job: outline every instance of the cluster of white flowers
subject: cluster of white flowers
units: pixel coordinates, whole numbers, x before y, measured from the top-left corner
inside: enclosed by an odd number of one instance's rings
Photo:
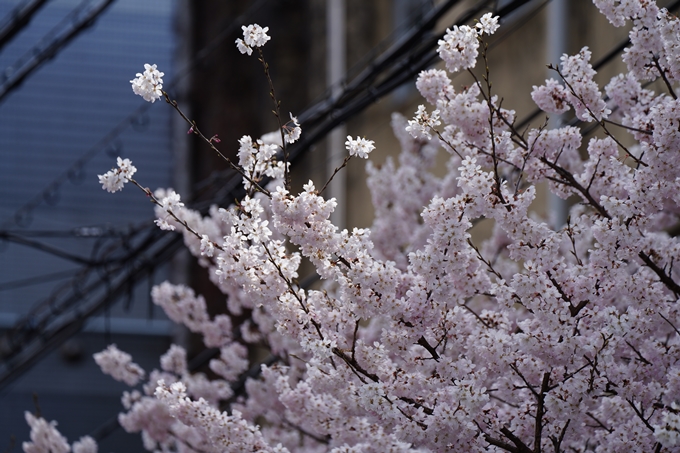
[[[479,20],[476,25],[476,27],[480,36],[484,34],[491,35],[495,33],[500,26],[499,23],[499,16],[495,16],[491,13],[485,13]]]
[[[32,442],[24,442],[22,446],[25,453],[66,453],[70,452],[70,447],[66,438],[62,436],[56,428],[57,423],[53,421],[49,423],[43,418],[35,416],[29,412],[25,412],[25,418],[31,429],[30,437]]]
[[[478,35],[474,28],[464,25],[460,26],[455,26],[451,29],[447,29],[445,36],[438,41],[438,52],[440,56],[445,63],[448,70],[452,73],[475,67],[478,54]]]
[[[30,434],[31,442],[23,442],[22,447],[25,453],[68,453],[72,451],[74,453],[98,453],[98,446],[95,440],[89,436],[85,436],[75,442],[70,446],[67,440],[56,428],[57,422],[53,421],[49,423],[41,417],[25,412],[25,418],[28,424],[31,429]]]
[[[669,408],[663,412],[663,414],[660,425],[653,426],[655,429],[654,434],[659,443],[667,448],[680,444],[680,405],[674,401]]]
[[[137,73],[136,78],[130,81],[134,93],[143,97],[144,100],[152,103],[161,98],[163,85],[163,79],[164,73],[157,70],[156,65],[144,64],[145,71],[142,73]]]
[[[301,128],[299,123],[297,117],[293,116],[291,112],[290,117],[291,118],[290,122],[283,126],[286,143],[291,144],[296,142],[300,138],[301,134]]]
[[[102,370],[102,372],[111,376],[116,380],[124,382],[128,385],[133,386],[140,382],[145,376],[144,370],[132,361],[132,357],[128,354],[118,349],[115,344],[111,344],[105,350],[95,354],[94,359],[97,364]]]
[[[431,113],[428,113],[424,105],[419,105],[414,119],[408,121],[408,126],[404,129],[411,134],[414,138],[419,139],[430,140],[432,137],[432,133],[441,123],[439,115],[440,114],[439,110],[435,110]]]
[[[351,136],[347,136],[347,139],[345,143],[345,146],[348,151],[350,156],[357,156],[361,158],[367,159],[370,152],[375,149],[374,143],[372,140],[368,140],[364,138],[358,137],[353,140]]]
[[[554,79],[547,79],[545,85],[539,86],[534,86],[531,95],[534,102],[544,111],[548,113],[560,114],[569,110],[570,105],[567,101],[569,95],[567,90]]]
[[[161,230],[174,231],[179,224],[172,215],[176,216],[181,213],[184,205],[181,201],[180,195],[171,189],[166,190],[162,189],[157,189],[154,193],[154,197],[158,202],[159,204],[156,208],[156,214],[157,218],[154,222]]]
[[[249,136],[243,136],[239,141],[239,145],[238,157],[240,166],[248,177],[243,182],[246,189],[250,190],[254,188],[254,184],[262,181],[265,176],[271,178],[275,181],[282,180],[284,176],[284,162],[277,160],[277,154],[282,145],[279,132],[268,134],[255,141]],[[295,131],[300,127],[295,125],[290,135],[284,130],[284,136],[288,143],[292,143],[293,138],[299,137],[300,131]],[[278,184],[274,181],[274,185]]]
[[[122,189],[124,185],[134,175],[137,170],[132,164],[130,160],[117,157],[117,163],[118,167],[111,170],[102,175],[98,175],[99,183],[101,183],[104,190],[112,193]]]
[[[240,38],[235,41],[238,49],[241,53],[251,55],[254,47],[263,47],[271,38],[267,35],[268,27],[263,28],[256,24],[252,24],[247,26],[242,26],[244,39],[240,39]]]
[[[607,105],[595,80],[588,49],[562,59],[562,83],[551,79],[531,93],[537,105],[551,114],[572,109],[583,122],[613,117],[629,131],[625,141],[596,137],[585,143],[578,127],[514,129],[514,111],[501,108],[498,95],[484,96],[478,83],[455,91],[445,70],[422,72],[416,86],[435,109],[431,114],[421,105],[412,121],[396,115],[392,123],[402,148],[398,166],[392,158],[380,167],[368,165],[369,183],[377,214],[372,229],[341,230],[329,220],[337,202],[322,198],[311,181],[297,194],[282,183],[281,132],[255,140],[245,135],[240,141],[239,162],[249,194],[230,210],[214,208],[205,217],[183,206],[174,191],[156,191],[158,220],[182,231],[187,246],[226,297],[225,313],[210,317],[204,299],[186,287],[165,283],[154,288],[152,296],[172,320],[203,336],[205,346],[219,348],[219,357],[209,363],[217,378],[187,371],[186,351],[175,345],[161,358],[161,369],[152,371],[142,391],[125,393],[120,423],[129,432],[141,432],[148,451],[384,452],[491,451],[594,451],[605,453],[636,451],[680,451],[680,366],[680,277],[674,264],[680,254],[680,168],[675,163],[680,145],[680,103],[674,93],[642,88],[641,80],[676,77],[676,63],[664,58],[660,48],[675,52],[680,45],[679,22],[647,0],[596,0],[613,23],[633,22],[627,74],[614,77],[606,87]],[[498,19],[486,14],[475,28],[462,26],[448,31],[439,51],[449,72],[474,68],[480,39],[496,31]],[[544,182],[555,195],[580,200],[570,208],[568,224],[552,227],[530,208]],[[110,375],[136,383],[143,372],[132,370],[130,357],[114,349],[100,354]],[[277,363],[260,366],[260,376],[245,378],[252,363],[248,348],[266,348]],[[304,258],[322,280],[318,289],[301,287],[298,273]],[[348,136],[346,144],[349,154],[367,158],[374,142]],[[266,42],[264,31],[252,26],[242,44],[245,51]],[[480,239],[470,231],[482,220],[494,225],[487,240]],[[448,151],[445,175],[437,167],[439,148]],[[266,175],[274,178],[266,192],[253,190]],[[171,210],[182,222],[164,217]],[[290,137],[298,138],[294,121]],[[621,144],[635,141],[635,150]]]
[[[455,93],[450,80],[445,70],[431,69],[421,72],[419,75],[416,82],[416,87],[420,93],[430,104],[435,105],[439,99],[447,99],[454,95]]]

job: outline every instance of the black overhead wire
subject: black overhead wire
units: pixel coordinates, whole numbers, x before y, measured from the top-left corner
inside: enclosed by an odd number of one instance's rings
[[[0,291],[12,290],[28,286],[33,286],[67,278],[72,278],[78,269],[70,269],[72,270],[60,271],[46,274],[42,274],[34,277],[19,279],[7,282],[0,282]]]
[[[14,8],[4,19],[0,29],[0,50],[20,31],[29,23],[33,16],[49,0],[27,0]]]
[[[104,258],[92,258],[90,262],[99,262],[101,266],[85,266],[73,280],[62,285],[48,298],[34,307],[0,337],[0,391],[47,353],[80,330],[88,317],[103,310],[121,296],[129,293],[130,288],[152,275],[155,269],[167,262],[182,247],[182,235],[167,235],[152,224],[147,224],[143,227],[133,231],[121,239],[138,244],[121,257],[114,254],[120,250],[120,242],[116,242],[100,255]],[[184,77],[214,50],[225,37],[232,33],[252,14],[270,0],[258,0],[243,14],[232,20],[220,36],[199,52],[190,65],[180,72],[180,77]],[[241,196],[242,186],[240,179],[235,175],[223,186],[230,197],[220,201],[226,204]],[[109,142],[139,115],[135,114],[121,123],[100,142]],[[99,149],[93,148],[76,162],[78,171]],[[76,166],[61,175],[61,181],[53,181],[48,187],[64,181]],[[93,302],[89,300],[97,291],[105,293]],[[150,103],[144,102],[136,112],[144,112]],[[85,234],[93,232],[79,228],[80,232]],[[177,76],[169,88],[180,80]],[[38,198],[43,199],[42,193]]]
[[[153,104],[143,101],[136,109],[122,120],[97,142],[92,146],[68,168],[49,183],[37,194],[16,210],[13,216],[3,221],[1,227],[6,228],[12,224],[22,227],[26,226],[30,223],[34,210],[56,193],[63,184],[70,180],[72,181],[81,175],[86,164],[102,151],[106,151],[115,157],[121,146],[118,138],[128,127],[143,123],[143,119]],[[165,85],[165,90],[172,94],[173,89],[178,85],[212,53],[216,50],[227,37],[235,32],[241,24],[245,22],[253,14],[271,0],[257,0],[242,14],[235,18],[225,22],[220,28],[223,31],[208,44],[195,54],[190,63],[175,74],[172,81]]]
[[[530,10],[523,11],[521,17],[516,20],[510,22],[510,27],[506,28],[500,33],[493,35],[496,39],[488,45],[491,50],[501,43],[525,24],[527,20],[533,17],[545,7],[550,0],[543,0],[539,2],[530,0],[526,0],[512,4],[508,4],[503,8],[493,12],[505,19],[500,20],[503,24],[519,9],[523,7],[528,3],[534,3],[536,6]],[[418,73],[431,65],[437,58],[436,51],[434,57],[427,56],[427,62],[415,65],[404,72],[404,67],[398,67],[392,71],[392,77],[387,77],[387,80],[382,80],[380,87],[373,92],[380,96],[372,99],[369,103],[375,102],[381,97],[409,81]],[[479,9],[473,8],[464,13],[457,21],[458,25],[469,21],[481,12],[484,8]],[[311,283],[319,278],[317,274],[311,274],[302,280]],[[431,49],[440,38],[434,36],[428,43]],[[422,47],[426,54],[428,49],[427,45]],[[307,134],[306,129],[303,135]],[[458,72],[454,77],[460,74]],[[331,130],[336,126],[332,126]]]
[[[508,11],[509,15],[504,15],[500,21],[502,26],[500,30],[495,33],[492,40],[488,44],[489,51],[503,42],[520,28],[528,21],[542,11],[551,0],[541,0],[539,1],[530,1],[525,5],[521,5],[517,8],[509,11],[505,8],[501,11],[496,11],[497,14],[504,14]],[[395,84],[398,89],[397,83],[401,82],[402,85],[412,80],[414,74],[410,74],[411,78],[404,80],[399,79]],[[452,81],[462,74],[466,74],[460,72],[452,75]],[[400,71],[394,71],[398,76]],[[521,10],[521,14],[516,10]],[[426,67],[431,66],[429,63]]]
[[[126,295],[130,288],[143,281],[155,272],[156,268],[163,266],[181,248],[182,240],[181,235],[167,235],[157,229],[148,228],[139,232],[139,238],[135,238],[135,243],[120,264],[103,269],[87,267],[79,271],[75,279],[62,285],[47,299],[31,309],[30,313],[24,316],[12,327],[0,337],[0,389],[4,388],[39,360],[66,340],[81,330],[89,317],[101,311],[122,296]],[[108,253],[116,253],[121,244],[114,243],[109,246]]]
[[[71,238],[88,239],[106,237],[119,237],[129,233],[129,228],[115,228],[108,225],[95,225],[93,226],[80,226],[65,230],[0,230],[0,234],[4,233],[18,235],[25,237],[58,238]]]
[[[90,226],[88,227],[79,227],[68,230],[38,230],[20,231],[0,230],[0,240],[6,243],[13,242],[71,261],[89,266],[102,266],[108,264],[108,260],[98,261],[94,258],[85,258],[56,248],[44,242],[36,241],[28,238],[43,238],[99,240],[105,238],[124,238],[140,227],[113,228],[109,226]],[[66,271],[52,272],[32,277],[0,282],[0,291],[4,291],[29,286],[37,285],[74,276],[76,269]],[[143,223],[143,227],[148,227],[148,221]]]
[[[13,223],[19,226],[26,226],[32,217],[32,212],[48,198],[48,194],[58,191],[60,186],[77,174],[82,173],[83,166],[102,150],[117,147],[116,138],[132,123],[144,115],[151,106],[149,102],[142,102],[136,110],[120,122],[107,134],[87,151],[69,168],[60,174],[39,193],[23,205],[15,212],[13,217],[4,221],[2,226],[6,227]],[[259,0],[254,3],[240,16],[221,27],[223,31],[206,46],[197,53],[190,63],[176,74],[171,82],[166,85],[166,91],[171,93],[174,88],[212,53],[216,50],[227,37],[234,33],[247,18],[263,7],[270,0]],[[411,33],[408,41],[412,43],[422,34],[427,27],[432,27],[438,18],[448,10],[443,7],[450,8],[456,5],[461,0],[449,0],[434,9],[433,12],[427,13],[424,18]],[[403,39],[400,45],[395,46],[400,50],[389,50],[392,59],[405,49]],[[388,59],[383,57],[378,65],[370,65],[380,68]],[[308,111],[317,110],[324,101],[322,101],[315,106],[306,110]],[[362,71],[362,77],[370,76],[370,72]],[[480,2],[484,4],[492,2],[491,0]],[[360,89],[355,89],[355,93],[361,93]],[[216,181],[223,181],[222,177]],[[349,97],[350,92],[345,90]]]
[[[108,263],[108,261],[94,261],[85,257],[80,256],[58,248],[48,244],[47,243],[29,239],[26,235],[3,231],[0,231],[0,240],[8,242],[11,242],[31,248],[77,264],[95,267],[104,265]]]
[[[427,34],[428,27],[433,28],[436,24],[435,18],[439,18],[446,12],[437,7],[424,17],[418,28],[399,41],[382,56],[377,59],[377,63],[370,65],[377,73],[362,73],[342,90],[337,97],[325,100],[308,109],[298,117],[304,131],[302,139],[291,147],[290,153],[291,157],[302,154],[333,129],[406,82],[410,80],[421,71],[432,65],[437,58],[436,43],[444,34]],[[461,25],[470,21],[495,2],[491,0],[479,1],[456,19],[456,25]],[[532,0],[515,0],[494,12],[505,18]],[[449,8],[457,4],[458,0],[452,0],[444,3]]]
[[[64,22],[72,22],[70,29],[61,35],[56,37],[44,47],[35,47],[21,58],[16,64],[18,68],[10,67],[6,68],[2,74],[3,78],[0,88],[0,103],[11,92],[21,85],[28,76],[45,63],[56,56],[56,54],[64,48],[83,31],[93,26],[96,21],[99,17],[115,0],[103,0],[99,4],[88,9],[91,3],[83,7],[84,15],[80,17],[80,10],[74,10],[67,18]],[[51,33],[55,33],[54,29]]]

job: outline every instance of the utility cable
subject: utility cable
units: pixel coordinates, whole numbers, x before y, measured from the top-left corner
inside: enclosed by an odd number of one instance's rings
[[[0,29],[0,50],[18,34],[23,28],[27,26],[32,18],[49,0],[29,0],[14,8],[6,17],[2,26]]]
[[[19,68],[4,82],[0,88],[0,103],[11,92],[17,88],[32,73],[46,62],[55,57],[58,52],[66,46],[83,31],[93,26],[96,21],[99,17],[115,0],[103,0],[101,3],[92,8],[72,26],[72,28],[62,35],[56,38],[45,47],[30,55],[27,59],[27,62]],[[4,71],[6,75],[9,68]]]
[[[132,125],[140,121],[146,114],[153,104],[142,101],[139,106],[123,119],[65,170],[49,183],[38,193],[16,210],[13,216],[7,219],[0,225],[0,229],[15,225],[23,227],[29,224],[34,210],[47,200],[68,180],[73,180],[75,175],[81,174],[84,166],[103,150],[110,150],[115,153],[120,146],[117,142],[117,138]],[[166,85],[166,91],[171,92],[176,86],[217,49],[219,45],[243,23],[270,0],[256,0],[243,14],[223,25],[221,33],[197,53],[190,63],[177,73],[171,82]]]

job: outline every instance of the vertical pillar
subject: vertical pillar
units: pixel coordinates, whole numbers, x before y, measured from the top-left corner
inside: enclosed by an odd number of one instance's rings
[[[327,36],[327,83],[334,98],[338,96],[342,89],[340,83],[346,72],[346,5],[345,0],[327,0]],[[331,176],[334,170],[342,164],[346,151],[344,145],[346,137],[346,126],[342,124],[335,128],[328,136],[327,141],[326,172],[327,178]],[[334,224],[343,229],[346,224],[346,171],[341,171],[334,178],[327,188],[329,198],[336,198],[337,206],[331,218]]]
[[[553,0],[549,2],[547,9],[547,61],[554,65],[559,64],[561,56],[567,52],[568,34],[568,24],[569,14],[567,6],[567,0]],[[559,229],[566,224],[568,213],[568,203],[550,192],[548,199],[548,212],[550,216],[551,226],[555,229]],[[552,114],[549,119],[548,129],[554,129],[562,126],[563,120],[563,115]],[[548,78],[554,78],[556,75],[555,71],[549,70]]]

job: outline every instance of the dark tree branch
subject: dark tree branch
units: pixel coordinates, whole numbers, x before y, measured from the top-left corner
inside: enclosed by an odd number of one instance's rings
[[[662,283],[672,291],[677,298],[680,294],[680,286],[661,268],[655,263],[651,259],[645,252],[641,251],[638,255],[646,265],[656,273]]]

